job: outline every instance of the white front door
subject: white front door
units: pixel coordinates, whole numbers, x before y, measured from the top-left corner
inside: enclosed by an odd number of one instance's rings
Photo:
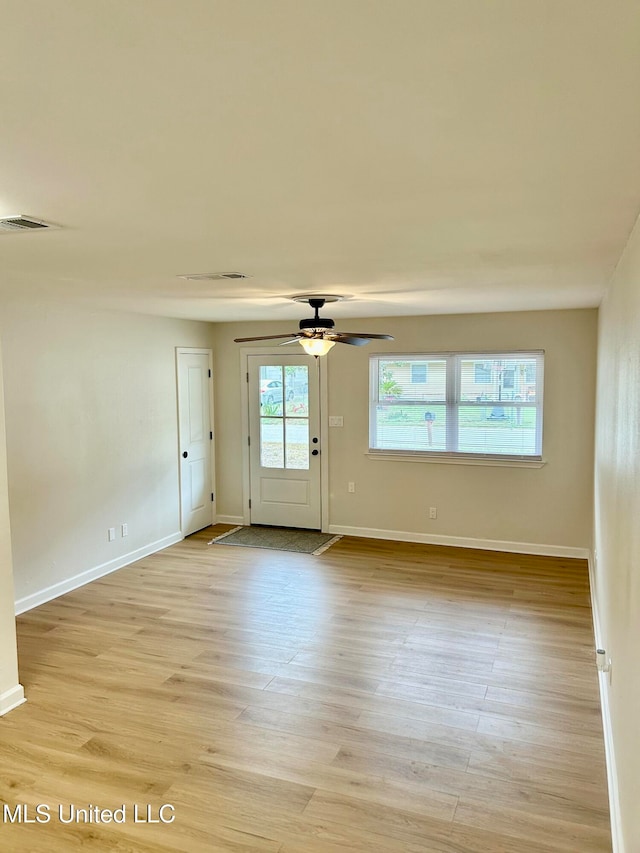
[[[319,381],[318,366],[314,357],[305,355],[274,355],[248,355],[250,491],[250,521],[254,524],[320,529],[321,524]]]
[[[178,404],[179,416],[179,446],[181,509],[181,532],[186,536],[212,524],[213,518],[211,405],[211,352],[206,350],[177,349]]]

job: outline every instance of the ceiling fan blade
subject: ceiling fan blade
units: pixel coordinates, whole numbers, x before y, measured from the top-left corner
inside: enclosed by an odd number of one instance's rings
[[[394,340],[393,336],[387,334],[367,333],[336,332],[336,334],[345,335],[354,338],[379,339],[390,340]]]
[[[307,337],[303,335],[298,335],[288,340],[284,341],[278,345],[282,346],[287,345],[294,343],[298,343],[302,337]]]
[[[238,343],[243,342],[250,342],[255,341],[276,339],[285,338],[290,338],[298,333],[283,333],[285,334],[267,335],[259,336],[242,338],[234,339],[234,342]]]
[[[326,339],[331,340],[337,343],[342,343],[350,345],[359,346],[365,345],[369,342],[368,338],[351,336],[343,333],[334,334],[325,336]]]

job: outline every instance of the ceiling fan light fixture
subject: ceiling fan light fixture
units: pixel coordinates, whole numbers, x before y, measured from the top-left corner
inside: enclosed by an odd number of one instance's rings
[[[312,355],[316,357],[326,355],[331,349],[335,345],[334,341],[329,340],[322,338],[312,338],[304,337],[299,340],[299,342],[307,354]]]

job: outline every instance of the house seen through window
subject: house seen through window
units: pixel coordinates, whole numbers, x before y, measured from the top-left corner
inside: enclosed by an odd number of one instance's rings
[[[542,459],[542,403],[544,354],[540,351],[503,353],[445,353],[372,356],[370,360],[370,450],[376,451],[487,457]]]

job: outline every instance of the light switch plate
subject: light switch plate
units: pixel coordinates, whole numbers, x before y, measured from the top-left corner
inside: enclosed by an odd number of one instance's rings
[[[329,427],[343,427],[344,424],[344,420],[343,416],[329,416]]]

